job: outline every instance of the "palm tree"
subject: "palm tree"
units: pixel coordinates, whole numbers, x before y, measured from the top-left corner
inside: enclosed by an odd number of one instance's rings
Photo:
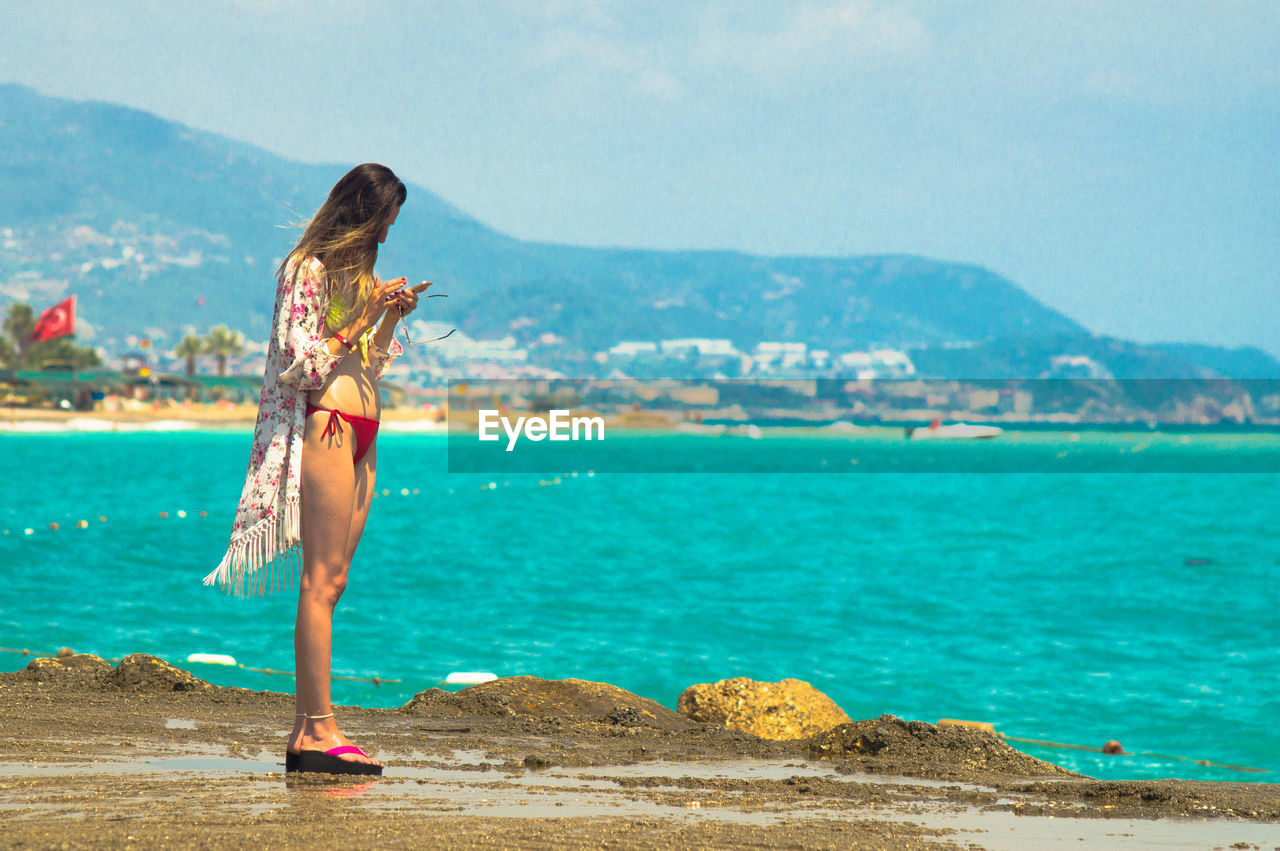
[[[78,370],[100,365],[101,359],[96,350],[89,346],[76,346],[71,337],[62,337],[55,339],[44,341],[33,346],[33,351],[37,352],[36,357],[41,361],[59,361],[70,363],[74,369]]]
[[[9,338],[0,337],[0,364],[11,370],[38,368],[45,362],[54,361],[64,362],[76,370],[101,365],[101,359],[96,350],[88,346],[76,346],[72,337],[62,337],[31,343],[31,337],[37,322],[37,317],[28,303],[16,302],[11,304],[3,323],[3,328]]]
[[[217,370],[220,377],[225,375],[227,357],[241,355],[245,351],[243,335],[239,332],[232,332],[225,326],[218,326],[213,328],[205,339],[208,353],[213,355],[217,361]]]
[[[11,345],[8,359],[15,369],[28,365],[29,360],[28,343],[36,323],[36,316],[28,303],[16,302],[11,304],[3,324],[4,330],[8,333]]]
[[[174,349],[173,354],[176,357],[186,358],[186,375],[194,375],[196,371],[196,358],[206,353],[207,347],[205,339],[188,333]]]

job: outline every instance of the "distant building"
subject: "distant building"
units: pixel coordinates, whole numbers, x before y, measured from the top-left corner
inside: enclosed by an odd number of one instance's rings
[[[851,371],[858,379],[903,378],[915,375],[915,367],[906,353],[896,349],[879,349],[872,351],[855,351],[842,354],[839,359],[839,366],[845,371]]]
[[[1082,355],[1055,355],[1050,358],[1050,369],[1039,376],[1043,378],[1073,378],[1110,379],[1114,377],[1110,370],[1090,357]]]
[[[758,343],[751,353],[756,370],[760,372],[768,372],[777,370],[794,369],[805,366],[807,361],[807,344],[800,342],[788,342],[767,341]]]
[[[610,348],[607,353],[610,358],[630,358],[646,354],[655,354],[659,351],[657,343],[650,341],[622,341]]]
[[[903,377],[915,375],[916,370],[913,363],[905,352],[895,349],[877,349],[872,352],[873,362],[876,367],[891,377]]]
[[[997,406],[999,413],[1025,415],[1030,414],[1033,406],[1033,394],[1026,390],[1016,390],[1007,388],[999,391],[999,400]]]
[[[663,354],[680,355],[696,351],[700,356],[715,357],[737,357],[742,354],[733,346],[732,341],[727,339],[687,338],[660,341]]]
[[[979,411],[998,408],[1001,390],[983,388],[969,390],[967,396],[967,409],[971,411]]]

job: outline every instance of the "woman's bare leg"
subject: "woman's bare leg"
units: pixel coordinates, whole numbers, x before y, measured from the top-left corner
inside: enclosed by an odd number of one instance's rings
[[[330,673],[333,611],[346,585],[349,567],[366,520],[373,484],[373,448],[354,470],[352,466],[354,435],[348,427],[341,436],[321,437],[329,416],[309,416],[305,432],[301,478],[301,503],[303,542],[303,568],[295,631],[295,666],[297,682],[296,712],[322,716],[332,712],[330,700]],[[290,740],[290,749],[325,749],[350,744],[332,717],[314,720],[297,717]],[[373,762],[354,753],[341,758]]]
[[[345,554],[348,564],[353,560],[367,521],[376,484],[376,459],[377,447],[375,442],[354,469],[354,485],[350,524],[348,530]]]

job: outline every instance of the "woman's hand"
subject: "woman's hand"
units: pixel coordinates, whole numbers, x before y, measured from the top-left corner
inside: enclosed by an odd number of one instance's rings
[[[380,278],[375,277],[373,287],[361,317],[362,324],[366,329],[377,324],[392,305],[396,303],[398,291],[407,283],[407,278],[401,277],[384,283]]]
[[[416,286],[402,289],[396,293],[391,305],[397,309],[400,317],[405,317],[416,309],[421,293],[431,286],[433,282],[424,282]]]

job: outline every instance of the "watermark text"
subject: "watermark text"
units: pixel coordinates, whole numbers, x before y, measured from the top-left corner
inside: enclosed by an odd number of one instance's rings
[[[548,417],[534,416],[519,416],[513,419],[501,415],[499,410],[483,409],[478,412],[478,440],[483,441],[499,441],[502,436],[501,432],[505,432],[508,441],[505,451],[511,452],[521,436],[533,441],[549,440],[556,441],[579,440],[604,440],[604,419],[599,416],[571,416],[568,410],[559,409],[551,410]]]

